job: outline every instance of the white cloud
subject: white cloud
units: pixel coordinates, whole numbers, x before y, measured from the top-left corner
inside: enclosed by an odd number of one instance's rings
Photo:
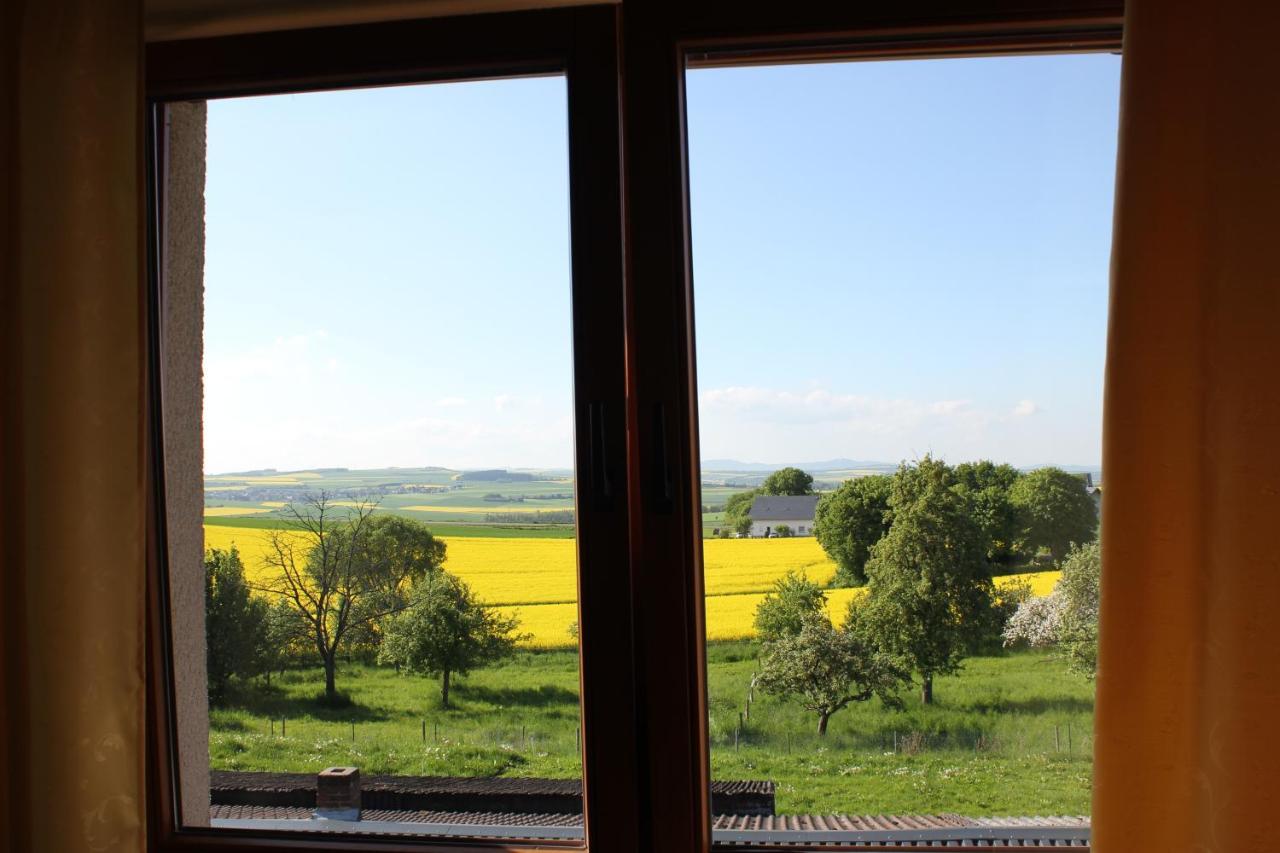
[[[839,392],[802,383],[793,388],[733,386],[705,390],[700,396],[700,447],[703,458],[730,458],[746,461],[779,463],[841,458],[887,462],[915,459],[928,452],[952,462],[983,458],[1022,464],[1069,463],[1097,458],[1097,431],[1093,424],[1047,415],[1043,405],[1027,398],[1016,403],[984,398],[977,390],[971,399],[956,394],[940,399],[891,398]]]
[[[930,405],[930,409],[931,413],[941,415],[950,415],[961,411],[970,405],[970,401],[966,400],[948,400],[935,402]]]
[[[317,351],[329,335],[323,330],[277,337],[271,343],[228,354],[206,354],[204,362],[205,382],[210,386],[256,379],[295,379],[309,375],[317,363],[323,363],[331,373],[339,367],[338,359],[330,357],[322,358]]]
[[[493,399],[494,406],[497,411],[505,413],[523,409],[540,407],[542,403],[542,398],[538,396],[528,397],[514,394],[505,393],[496,395]]]
[[[827,423],[838,424],[852,430],[876,433],[889,433],[920,425],[931,420],[945,420],[972,425],[992,419],[989,415],[973,409],[969,400],[949,400],[925,402],[902,398],[878,398],[865,395],[838,394],[819,387],[801,392],[755,387],[734,386],[710,390],[701,394],[701,408],[704,418],[721,416],[738,420],[798,425]]]

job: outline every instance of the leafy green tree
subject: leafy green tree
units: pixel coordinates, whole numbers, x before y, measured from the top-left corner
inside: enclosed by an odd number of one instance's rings
[[[233,545],[229,550],[213,549],[207,551],[204,558],[206,598],[205,626],[206,630],[206,656],[209,697],[215,703],[223,698],[233,677],[246,679],[260,672],[267,648],[268,606],[266,602],[251,595],[238,549]]]
[[[889,656],[878,651],[866,637],[853,632],[834,628],[823,613],[804,613],[799,632],[782,635],[764,645],[761,666],[756,682],[766,693],[796,698],[804,708],[818,715],[817,735],[825,737],[830,716],[852,703],[864,701],[878,695],[887,706],[900,707],[902,702],[896,692],[909,678],[909,673]]]
[[[725,503],[725,526],[737,532],[740,536],[749,534],[751,526],[749,512],[755,497],[760,493],[757,489],[732,494]]]
[[[278,671],[282,676],[286,665],[306,659],[312,650],[309,641],[307,623],[299,615],[296,609],[283,599],[278,599],[268,608],[267,619],[267,641],[265,653],[262,660],[263,672],[269,686],[272,672]]]
[[[761,494],[777,496],[791,496],[808,495],[813,493],[813,477],[802,470],[794,467],[787,467],[778,470],[769,475],[763,482],[759,490]]]
[[[421,579],[444,558],[444,547],[419,523],[387,516],[375,518],[376,502],[356,501],[353,507],[338,507],[325,492],[300,505],[292,503],[284,509],[289,520],[284,528],[270,531],[264,560],[269,574],[259,589],[291,605],[308,627],[308,637],[324,668],[326,702],[337,702],[336,671],[338,653],[351,642],[369,642],[382,620],[411,606],[410,583]]]
[[[890,502],[893,518],[892,528],[873,548],[867,567],[869,593],[863,600],[851,603],[845,629],[866,636],[875,646],[894,656],[904,667],[920,675],[922,703],[931,704],[933,677],[955,672],[976,638],[984,635],[993,616],[993,590],[983,533],[973,518],[964,488],[958,488],[954,474],[946,464],[927,456],[914,465],[903,465],[895,476]]]
[[[379,514],[369,519],[366,535],[359,538],[360,558],[364,564],[362,571],[367,575],[370,581],[381,586],[385,595],[392,597],[402,595],[406,585],[440,569],[446,558],[446,545],[442,540],[435,538],[426,524],[397,515]]]
[[[410,673],[441,677],[441,706],[449,708],[451,679],[510,656],[522,636],[515,634],[519,620],[501,616],[497,611],[483,605],[464,581],[446,572],[440,571],[428,576],[417,585],[414,605],[389,621],[379,655],[380,661],[404,667]]]
[[[987,549],[988,559],[998,563],[1009,563],[1015,556],[1014,546],[1018,536],[1018,518],[1010,498],[1010,490],[1023,474],[1008,464],[996,464],[988,460],[957,464],[954,469],[957,482],[967,490],[973,514],[989,544]]]
[[[842,586],[859,586],[866,583],[865,567],[872,547],[890,530],[892,516],[888,505],[893,479],[886,475],[873,475],[846,481],[837,489],[818,500],[813,533],[826,552],[837,564],[836,584]]]
[[[1035,470],[1021,477],[1010,489],[1010,501],[1017,515],[1019,549],[1031,557],[1041,548],[1047,549],[1056,561],[1063,559],[1073,543],[1080,544],[1091,542],[1096,538],[1098,521],[1097,508],[1082,479],[1058,468],[1048,467]]]
[[[773,531],[773,536],[780,538],[790,538],[794,536],[794,532],[790,526],[786,524],[778,524]]]
[[[775,581],[773,590],[765,596],[757,607],[754,623],[759,638],[764,642],[770,642],[786,636],[799,635],[805,616],[825,613],[826,596],[819,586],[800,573],[790,570],[781,578]]]
[[[1098,635],[1100,600],[1101,562],[1100,543],[1096,542],[1074,546],[1061,565],[1062,573],[1053,593],[1063,598],[1057,638],[1071,669],[1091,679],[1096,675],[1098,650]]]

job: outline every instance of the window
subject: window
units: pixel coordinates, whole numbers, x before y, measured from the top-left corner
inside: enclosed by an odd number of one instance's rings
[[[746,626],[781,564],[808,571],[804,557],[749,565],[758,553],[822,549],[821,494],[752,495],[812,500],[743,507],[741,498],[771,471],[727,462],[810,462],[823,443],[797,423],[781,452],[743,459],[760,431],[746,418],[716,418],[710,390],[763,388],[771,375],[808,377],[823,346],[865,371],[850,351],[865,343],[858,327],[838,323],[817,255],[796,259],[786,225],[809,225],[814,248],[846,245],[841,216],[863,212],[871,193],[852,192],[827,221],[814,223],[795,189],[837,190],[868,158],[810,159],[829,179],[789,187],[773,170],[805,156],[776,133],[805,134],[803,115],[832,116],[811,86],[783,92],[782,77],[852,68],[871,75],[938,64],[1013,62],[1006,54],[1117,48],[1119,9],[1084,8],[1011,19],[1004,8],[949,9],[945,19],[898,12],[734,9],[730,16],[698,4],[547,10],[175,42],[151,47],[146,64],[152,140],[152,375],[156,493],[151,613],[153,836],[156,849],[269,849],[322,808],[327,829],[301,843],[327,849],[576,846],[631,853],[655,849],[704,853],[712,845],[941,840],[932,830],[844,828],[834,835],[801,819],[858,782],[858,764],[818,753],[817,732],[762,745],[759,728],[788,701],[751,679],[761,651],[744,635],[717,637],[727,604]],[[420,520],[445,546],[444,563],[376,591],[389,602],[331,668],[339,707],[315,711],[316,694],[327,694],[324,661],[226,679],[238,705],[208,707],[204,631],[204,527],[269,532],[321,485],[330,490],[339,554],[384,567],[394,536],[372,541],[378,519]],[[515,663],[476,668],[450,689],[461,710],[445,711],[441,667],[427,667],[414,644],[458,614],[457,602],[400,631],[439,569],[461,577],[495,616],[519,619],[511,634],[553,637],[563,650],[537,653],[519,638]],[[208,760],[227,771],[298,770],[296,812],[223,814],[231,823],[208,826]],[[544,550],[499,598],[473,548],[477,527]],[[858,732],[847,708],[827,719],[827,736],[854,752],[888,736],[880,749],[901,756],[919,730]],[[918,779],[908,772],[867,787],[863,813],[878,813]],[[228,363],[298,380],[274,397],[226,369]],[[752,321],[760,316],[796,328],[757,359]],[[1064,361],[1097,359],[1095,318],[1082,319]],[[876,142],[877,113],[859,100],[849,148]],[[446,429],[451,414],[485,398],[490,412],[471,432]],[[516,423],[568,449],[542,456],[509,434]],[[325,299],[299,313],[325,319],[295,327],[290,305],[311,288]],[[1063,729],[1067,765],[1084,771],[1082,731]],[[708,207],[706,168],[718,171],[732,191]],[[206,340],[211,396],[203,412],[195,397]],[[912,57],[905,63],[775,65],[849,58]],[[749,80],[736,102],[713,93],[711,80]],[[1025,201],[992,173],[976,193]],[[362,819],[351,818],[351,768],[361,769]],[[945,835],[950,845],[1008,836],[985,831]],[[455,772],[474,779],[433,787],[420,778]],[[1059,827],[1029,839],[1081,838],[1080,827]],[[902,162],[932,142],[903,136]],[[926,212],[935,186],[911,171]],[[299,544],[290,554],[304,569],[319,549]],[[422,320],[429,298],[458,309]],[[703,146],[720,130],[730,138],[712,158]],[[358,373],[324,382],[349,356]],[[415,152],[403,142],[437,116]],[[380,493],[372,516],[360,503],[369,485]],[[800,312],[769,310],[782,290]],[[421,428],[401,442],[387,420]],[[779,104],[795,119],[790,129],[768,115]],[[902,272],[929,253],[898,252]],[[223,247],[256,252],[230,266]],[[949,223],[936,224],[933,244],[947,245]],[[724,285],[726,257],[744,287]],[[315,527],[315,502],[293,517]],[[464,729],[478,738],[445,756]],[[904,97],[902,115],[920,117],[919,103]],[[333,329],[362,332],[350,349]],[[742,130],[742,105],[763,127]],[[514,408],[542,396],[536,417]],[[904,372],[926,354],[905,349]],[[529,778],[553,781],[535,790],[518,789]],[[288,597],[288,584],[253,595]],[[504,458],[460,453],[470,444]],[[1005,58],[929,60],[992,53]],[[382,393],[392,380],[410,392]]]
[[[158,669],[168,680],[164,735],[174,796],[161,811],[163,833],[229,841],[287,833],[425,836],[582,845],[584,798],[602,815],[617,815],[591,836],[602,844],[628,825],[614,804],[636,800],[624,785],[593,784],[583,747],[615,736],[630,708],[609,660],[625,654],[626,618],[592,622],[587,601],[617,598],[620,579],[605,570],[625,554],[625,471],[617,470],[623,415],[614,398],[622,365],[621,302],[616,162],[569,164],[569,147],[607,138],[610,94],[589,81],[603,70],[572,50],[573,38],[611,20],[611,12],[590,11],[506,17],[521,46],[490,40],[477,51],[474,20],[375,28],[351,55],[366,65],[357,83],[397,82],[389,87],[287,82],[181,82],[154,98],[157,261],[153,315],[165,343],[155,406],[163,440],[166,557],[155,576],[171,607],[157,611],[170,628],[155,639]],[[577,652],[588,636],[595,656]],[[425,53],[441,68],[420,67]]]
[[[726,785],[758,785],[778,841],[869,841],[908,814],[920,840],[963,840],[1002,826],[1005,839],[1033,839],[1039,831],[1087,839],[1092,767],[1092,665],[1096,658],[1098,519],[1091,486],[1101,480],[1101,409],[1118,92],[1119,58],[1102,53],[689,69],[687,76],[693,287],[696,305],[702,500],[728,528],[763,527],[766,539],[703,538],[714,838],[729,843],[751,839],[759,817],[720,812],[714,794]],[[817,309],[799,314],[776,310],[783,281],[787,295]]]

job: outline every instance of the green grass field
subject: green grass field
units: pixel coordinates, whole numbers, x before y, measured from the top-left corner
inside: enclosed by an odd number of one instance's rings
[[[888,711],[872,701],[836,713],[825,739],[816,737],[816,718],[793,703],[757,693],[743,721],[758,648],[751,642],[718,642],[709,646],[709,716],[713,777],[720,779],[767,779],[778,783],[778,812],[914,813],[955,812],[972,815],[1087,814],[1090,807],[1093,687],[1049,655],[1028,653],[970,659],[961,674],[935,680],[935,705],[926,709],[912,696],[903,711]],[[578,669],[574,651],[522,651],[512,660],[456,681],[453,709],[439,709],[437,682],[366,665],[346,664],[337,682],[350,704],[335,709],[319,702],[323,681],[320,669],[290,670],[269,686],[248,685],[211,712],[210,753],[213,768],[313,772],[327,765],[352,764],[371,774],[576,777],[581,771],[578,750]],[[573,538],[572,524],[490,523],[486,514],[571,509],[573,485],[566,472],[532,472],[538,479],[526,481],[460,481],[455,470],[429,468],[368,471],[266,472],[206,478],[206,507],[218,509],[208,520],[219,528],[268,529],[281,526],[280,503],[322,490],[382,490],[380,509],[426,522],[441,537]],[[703,504],[716,507],[746,484],[723,485],[737,474],[704,483]],[[730,573],[749,573],[757,552],[731,560]],[[722,524],[722,514],[707,512],[703,519],[705,535]],[[757,545],[777,551],[795,545],[795,540],[763,540]],[[457,543],[455,559],[464,560],[466,551]]]
[[[793,703],[757,694],[735,747],[734,739],[754,665],[755,645],[748,643],[712,644],[708,662],[712,773],[717,779],[769,779],[778,783],[778,813],[888,813],[955,812],[972,815],[1088,814],[1092,763],[1092,687],[1053,658],[1034,652],[970,659],[961,675],[936,679],[934,707],[924,708],[911,696],[904,711],[887,711],[874,701],[835,714],[825,740],[815,736],[816,719]],[[392,670],[355,664],[342,667],[337,683],[352,704],[330,709],[316,701],[323,689],[320,669],[289,671],[269,688],[248,687],[211,713],[210,755],[213,768],[312,772],[331,764],[353,764],[370,774],[577,777],[578,677],[575,653],[521,652],[514,660],[455,681],[453,709],[439,709],[437,681],[397,675]]]
[[[575,531],[571,525],[559,525],[473,524],[440,522],[432,521],[429,526],[434,535],[442,537],[530,538],[574,539]],[[287,526],[284,520],[274,515],[262,516],[256,515],[243,517],[219,517],[207,519],[219,527],[233,527],[255,530],[277,529]]]

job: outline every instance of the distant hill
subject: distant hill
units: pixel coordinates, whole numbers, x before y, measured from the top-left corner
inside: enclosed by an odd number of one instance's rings
[[[531,481],[535,478],[531,473],[513,472],[502,469],[488,469],[484,470],[465,471],[457,475],[456,479],[460,481],[513,482]]]
[[[706,471],[772,472],[785,467],[795,467],[811,473],[816,472],[871,468],[877,469],[886,468],[896,468],[898,464],[873,461],[861,461],[843,458],[809,462],[762,463],[725,459],[713,459],[703,460],[701,468]]]

